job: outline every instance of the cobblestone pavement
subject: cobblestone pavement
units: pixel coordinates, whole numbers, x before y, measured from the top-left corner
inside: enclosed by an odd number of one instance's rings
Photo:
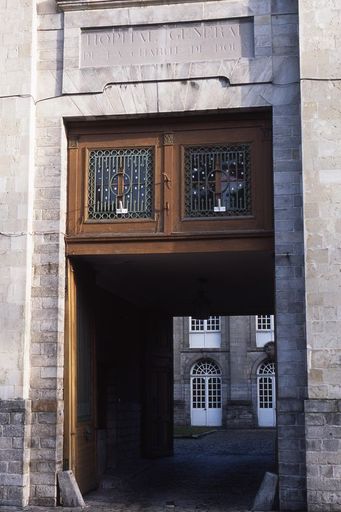
[[[264,475],[265,471],[275,471],[275,430],[265,429],[257,430],[236,430],[218,431],[198,439],[175,439],[174,456],[152,461],[141,460],[125,467],[114,475],[107,476],[102,484],[106,487],[85,496],[87,512],[227,512],[248,512]],[[24,512],[82,512],[77,508],[66,508],[26,507]],[[22,509],[14,507],[0,507],[0,512],[22,512]]]
[[[266,429],[260,430],[236,430],[218,431],[197,439],[175,439],[174,456],[152,461],[142,461],[126,468],[114,476],[107,476],[103,483],[104,488],[85,496],[86,503],[90,510],[102,511],[157,512],[163,511],[172,512],[207,512],[243,512],[249,510],[265,472],[275,470],[275,431]]]

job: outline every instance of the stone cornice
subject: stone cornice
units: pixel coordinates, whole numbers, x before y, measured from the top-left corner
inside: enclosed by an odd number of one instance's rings
[[[57,7],[61,11],[91,10],[92,9],[101,9],[118,8],[118,7],[143,5],[164,4],[183,3],[184,0],[56,0]],[[186,4],[187,3],[195,2],[199,0],[186,0]]]

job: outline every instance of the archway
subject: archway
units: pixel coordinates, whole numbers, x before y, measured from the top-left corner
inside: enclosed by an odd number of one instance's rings
[[[65,437],[65,458],[85,493],[97,486],[101,478],[99,458],[105,459],[104,470],[112,476],[128,462],[167,456],[173,454],[172,343],[172,316],[188,316],[199,320],[192,334],[205,332],[204,349],[217,350],[220,334],[219,315],[245,315],[272,312],[274,304],[272,199],[270,142],[266,128],[270,119],[252,116],[247,119],[206,119],[202,121],[161,119],[150,125],[140,121],[70,127],[70,131],[67,256],[69,261],[68,292],[68,314],[69,342],[66,353],[69,370],[66,392],[67,406]],[[222,399],[222,365],[203,355],[186,374],[191,378],[193,425],[221,426],[224,403]],[[85,292],[93,352],[86,355],[93,365],[92,374],[83,372],[82,331],[76,322],[81,316],[76,297]],[[81,377],[84,373],[90,377],[89,396],[93,414],[86,419],[77,413],[84,388]],[[198,204],[198,192],[205,195]]]

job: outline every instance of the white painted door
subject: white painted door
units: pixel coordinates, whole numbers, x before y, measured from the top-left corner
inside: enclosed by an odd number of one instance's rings
[[[221,377],[207,377],[206,380],[207,399],[206,418],[206,426],[221,426],[222,422],[221,392]]]
[[[221,426],[222,422],[221,391],[221,381],[220,370],[215,363],[207,360],[202,360],[195,364],[192,370],[191,374],[191,424],[194,426]]]
[[[205,377],[192,377],[192,400],[191,423],[194,426],[205,426],[207,421],[206,406],[206,382]]]
[[[276,398],[275,375],[275,363],[267,361],[261,364],[258,370],[257,381],[258,407],[258,425],[261,427],[272,427],[276,426]]]

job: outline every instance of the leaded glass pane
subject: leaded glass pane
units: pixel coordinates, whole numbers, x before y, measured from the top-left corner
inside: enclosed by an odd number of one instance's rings
[[[185,216],[190,217],[242,216],[251,214],[250,160],[250,145],[243,144],[235,146],[226,145],[222,146],[200,147],[186,147],[184,156],[185,172]]]
[[[129,148],[123,149],[93,150],[89,152],[88,197],[88,219],[97,220],[143,218],[151,218],[153,211],[153,196],[152,192],[153,180],[153,148]]]

